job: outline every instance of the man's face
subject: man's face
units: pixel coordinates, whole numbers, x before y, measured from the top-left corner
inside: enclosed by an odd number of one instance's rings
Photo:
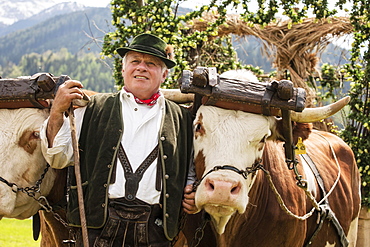
[[[154,56],[142,53],[130,51],[127,54],[125,59],[123,63],[122,73],[125,87],[137,97],[141,99],[146,99],[150,98],[153,94],[157,92],[160,86],[165,80],[169,70],[163,68],[164,64],[161,59]]]

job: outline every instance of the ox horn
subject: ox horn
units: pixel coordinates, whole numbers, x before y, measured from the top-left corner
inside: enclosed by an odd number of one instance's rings
[[[193,102],[194,96],[194,94],[189,94],[181,93],[180,89],[161,89],[161,91],[163,94],[165,98],[180,104],[188,103]]]
[[[321,107],[313,108],[305,108],[301,113],[292,111],[291,113],[291,117],[292,121],[303,123],[309,123],[316,122],[329,117],[333,115],[343,108],[344,106],[348,104],[350,100],[350,96],[346,96],[340,100],[329,105]]]

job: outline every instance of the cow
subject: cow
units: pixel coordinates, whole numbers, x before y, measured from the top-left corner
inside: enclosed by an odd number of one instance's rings
[[[0,109],[0,123],[1,127],[0,136],[0,145],[1,159],[0,168],[2,181],[0,184],[0,218],[5,217],[21,219],[26,219],[36,214],[40,207],[39,201],[35,200],[42,196],[48,195],[56,177],[52,170],[48,171],[46,162],[41,155],[39,133],[42,122],[47,118],[48,114],[47,110],[43,110],[28,108],[20,109]],[[40,186],[35,191],[26,190],[35,194],[33,197],[28,195],[25,190],[23,193],[20,189],[35,187],[37,181],[40,181]],[[42,174],[45,177],[41,178]]]
[[[310,123],[324,117],[317,116],[315,109],[306,109],[300,114],[292,114],[293,126],[293,138],[295,143],[301,138],[309,157],[307,161],[296,154],[298,164],[296,169],[307,185],[307,193],[297,185],[297,177],[293,170],[288,168],[285,155],[281,119],[275,117],[206,105],[201,105],[197,111],[194,123],[194,162],[198,181],[195,199],[196,206],[204,212],[188,217],[186,226],[183,230],[191,246],[207,246],[230,247],[249,246],[253,247],[334,246],[346,246],[346,237],[351,247],[356,245],[357,224],[360,207],[360,178],[352,150],[344,141],[334,134],[313,129]],[[235,71],[220,76],[248,81],[257,80],[248,73]],[[321,190],[315,177],[322,177],[325,192]],[[309,168],[310,159],[314,163],[318,172],[314,172]],[[334,212],[325,220],[323,212]],[[324,193],[327,197],[328,204],[322,204]],[[317,111],[327,114],[329,107]],[[320,207],[313,202],[320,202]],[[310,200],[310,195],[315,199]],[[317,224],[322,220],[322,224]]]
[[[60,247],[65,246],[62,241],[70,239],[69,227],[66,221],[66,214],[64,206],[66,205],[66,187],[67,169],[60,170],[51,168],[44,158],[42,154],[40,142],[40,130],[43,123],[49,115],[49,108],[42,109],[34,108],[19,108],[13,107],[16,109],[0,109],[0,148],[1,152],[0,173],[0,221],[3,217],[19,219],[25,219],[35,216],[36,222],[40,222],[40,225],[34,223],[35,227],[34,238],[38,238],[38,231],[41,230],[42,238],[40,244],[41,246]],[[89,96],[96,94],[96,92],[89,90],[84,90],[85,97],[81,100],[74,101],[75,107],[85,106]],[[48,101],[46,105],[50,105],[52,101]],[[14,101],[14,107],[18,103]]]
[[[0,220],[4,217],[9,218],[26,219],[38,214],[41,216],[41,224],[42,238],[40,244],[42,246],[63,246],[63,240],[69,237],[67,228],[57,218],[65,219],[65,214],[64,210],[52,207],[64,198],[65,193],[66,170],[56,170],[49,167],[46,162],[41,152],[39,132],[42,124],[49,114],[49,109],[25,108],[17,109],[0,109],[0,150],[1,154],[0,171]]]

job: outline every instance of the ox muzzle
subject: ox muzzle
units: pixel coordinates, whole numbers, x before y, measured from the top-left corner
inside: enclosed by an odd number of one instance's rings
[[[262,164],[262,159],[258,159],[251,167],[248,167],[244,170],[239,169],[233,166],[229,165],[220,166],[216,166],[214,167],[210,170],[198,180],[194,182],[193,187],[193,191],[196,191],[201,182],[203,181],[205,177],[209,175],[211,173],[220,170],[227,170],[235,172],[239,174],[245,179],[247,179],[248,175],[251,174],[255,174],[257,170],[261,169],[263,167]]]

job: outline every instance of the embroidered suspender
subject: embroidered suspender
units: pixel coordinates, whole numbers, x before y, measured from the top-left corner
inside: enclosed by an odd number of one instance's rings
[[[144,173],[159,155],[159,146],[157,145],[141,164],[133,174],[132,166],[131,166],[127,156],[121,144],[118,151],[118,157],[121,163],[123,168],[126,181],[125,186],[125,198],[130,201],[135,200],[138,188],[138,187]],[[158,167],[161,164],[157,164]],[[158,169],[157,168],[157,172],[158,174]]]

